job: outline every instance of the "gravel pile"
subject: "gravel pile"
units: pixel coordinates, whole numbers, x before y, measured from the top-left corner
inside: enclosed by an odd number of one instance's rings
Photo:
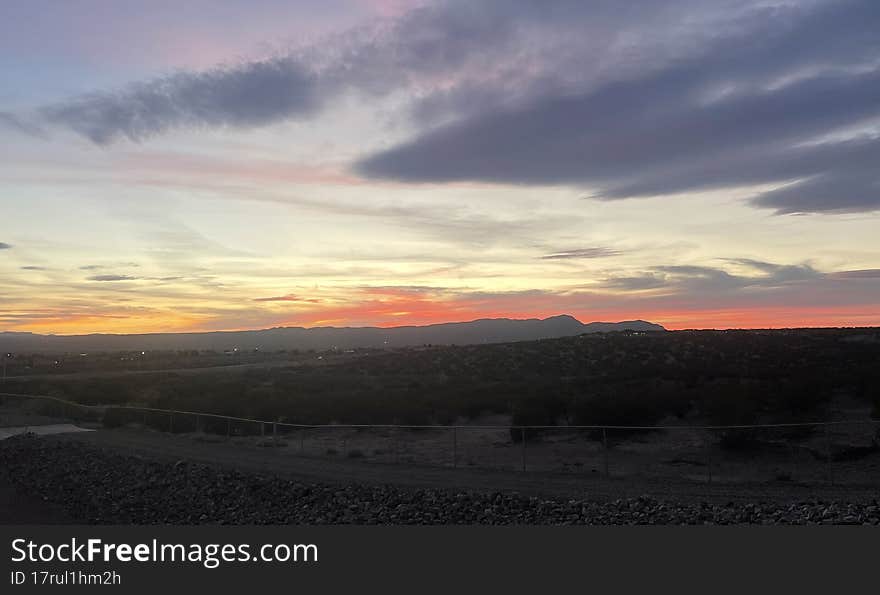
[[[788,505],[748,503],[717,504],[663,501],[645,496],[608,502],[530,498],[512,494],[488,494],[439,489],[408,490],[392,486],[314,484],[184,462],[169,463],[110,453],[76,441],[43,440],[30,436],[17,436],[0,442],[0,473],[26,494],[61,504],[75,520],[96,524],[529,524],[800,524],[805,523],[880,524],[880,503],[799,502]]]

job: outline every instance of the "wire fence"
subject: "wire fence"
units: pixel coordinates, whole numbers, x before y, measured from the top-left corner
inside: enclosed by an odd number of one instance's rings
[[[782,482],[880,485],[880,420],[869,419],[732,425],[670,425],[648,426],[626,425],[491,425],[303,424],[255,419],[211,413],[132,406],[86,405],[47,395],[0,393],[0,403],[16,403],[19,409],[47,416],[97,424],[110,428],[135,425],[170,434],[187,435],[200,442],[231,442],[244,446],[269,447],[288,454],[311,457],[339,457],[381,463],[399,463],[464,468],[560,472],[612,477],[676,477],[708,482]]]

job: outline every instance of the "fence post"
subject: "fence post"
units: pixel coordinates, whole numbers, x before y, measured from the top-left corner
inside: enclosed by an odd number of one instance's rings
[[[607,436],[607,430],[603,427],[602,433],[603,437],[603,448],[604,468],[605,476],[610,478],[609,465],[609,458]]]
[[[453,468],[457,468],[457,429],[454,425],[452,429],[453,439]]]
[[[227,419],[227,440],[230,440],[231,438],[231,420],[229,419]]]
[[[197,434],[200,433],[201,429],[201,416],[197,414],[195,417],[195,431]]]
[[[299,433],[300,437],[300,452],[303,453],[304,451],[304,437],[306,429],[307,428],[301,428]]]
[[[706,450],[707,477],[707,481],[710,485],[713,479],[712,474],[712,459],[711,452],[712,442],[710,439],[707,443]]]
[[[264,422],[260,422],[261,430],[261,438],[264,438],[265,436],[265,424]]]
[[[826,448],[827,477],[829,484],[834,485],[832,458],[831,437],[828,424],[824,425]]]
[[[173,413],[169,413],[169,433],[173,433]]]
[[[277,432],[277,422],[273,422],[273,440],[276,446],[277,446],[278,439]]]
[[[526,434],[525,427],[521,427],[521,469],[524,473],[526,469]]]

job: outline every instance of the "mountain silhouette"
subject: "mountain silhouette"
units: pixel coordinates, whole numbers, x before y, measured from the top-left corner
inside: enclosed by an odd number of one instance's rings
[[[589,333],[629,330],[634,331],[664,331],[663,326],[640,320],[617,322],[593,322],[585,324],[570,315],[561,315],[542,319],[481,319],[468,322],[441,323],[422,326],[378,327],[282,327],[259,330],[181,333],[130,334],[49,335],[13,332],[0,332],[0,351],[13,352],[81,352],[151,350],[227,350],[236,348],[244,350],[260,349],[270,351],[284,349],[348,349],[362,347],[400,347],[430,344],[476,344],[521,341],[570,336]]]

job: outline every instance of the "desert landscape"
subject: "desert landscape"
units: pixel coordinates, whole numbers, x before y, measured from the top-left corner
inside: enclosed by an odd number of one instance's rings
[[[197,465],[201,473],[231,472],[361,488],[461,490],[465,493],[503,493],[522,498],[571,496],[580,502],[611,502],[634,497],[684,506],[733,502],[822,502],[871,506],[880,481],[880,427],[874,390],[878,344],[875,329],[803,329],[782,331],[666,332],[624,331],[476,346],[419,346],[388,350],[243,353],[246,362],[221,360],[215,365],[173,368],[173,352],[146,353],[126,371],[118,351],[88,355],[88,368],[65,373],[16,368],[23,373],[7,377],[0,418],[11,437],[0,444],[7,457],[28,461],[8,468],[6,481],[29,477],[20,488],[32,494],[41,481],[62,484],[72,456],[91,461],[80,473],[98,473],[106,456],[116,465],[127,456],[155,465],[156,474],[172,473],[179,466]],[[66,422],[92,431],[37,437],[29,430]],[[817,520],[812,512],[790,517],[791,523]],[[154,517],[133,515],[118,522],[154,522]],[[91,510],[88,502],[68,502],[74,511]],[[242,521],[207,515],[205,522]],[[161,369],[142,369],[152,359]]]

